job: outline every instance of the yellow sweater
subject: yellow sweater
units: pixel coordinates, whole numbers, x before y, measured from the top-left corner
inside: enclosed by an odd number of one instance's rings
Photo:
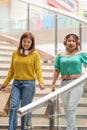
[[[37,78],[39,83],[43,83],[44,82],[43,80],[41,66],[40,57],[38,52],[36,51],[35,51],[24,57],[19,54],[17,50],[13,52],[12,57],[11,63],[10,66],[7,77],[6,78],[4,82],[3,83],[4,86],[7,86],[12,79],[13,78],[16,80],[36,80],[36,76]]]

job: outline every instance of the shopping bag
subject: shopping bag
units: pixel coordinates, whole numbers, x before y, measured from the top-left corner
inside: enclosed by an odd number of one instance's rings
[[[53,107],[54,113],[56,112],[60,114],[61,115],[65,115],[64,108],[63,107],[63,103],[61,98],[60,95],[58,101],[59,99],[59,103],[55,100],[52,101],[52,100],[49,101],[46,108],[44,115],[44,119],[45,118],[49,119],[51,115],[50,114],[50,103],[54,103],[53,104],[54,109]]]
[[[50,110],[50,106],[48,102],[44,115],[44,119],[45,118],[49,119],[50,111],[49,113]]]
[[[52,103],[53,108],[54,106],[53,110],[54,112],[52,113],[54,113],[56,108],[55,109],[56,104],[56,100],[53,100],[55,101],[50,100],[47,105],[44,115],[44,119],[45,118],[49,119],[51,115],[50,114],[50,106],[51,108],[50,104]]]
[[[10,109],[10,100],[11,90],[10,89],[7,89],[0,91],[0,116],[8,116]]]

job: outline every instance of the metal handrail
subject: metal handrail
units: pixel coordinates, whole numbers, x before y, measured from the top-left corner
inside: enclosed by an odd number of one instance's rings
[[[87,78],[87,74],[84,74],[84,75],[70,83],[66,85],[65,86],[65,87],[60,88],[57,90],[47,95],[42,98],[35,101],[23,107],[18,109],[17,114],[19,117],[20,117],[27,114],[27,113],[32,111],[38,107],[38,106],[42,105],[47,102],[51,99],[52,99],[58,95],[64,93],[64,92],[69,90],[70,89],[71,89],[85,81]]]
[[[36,6],[53,12],[56,14],[61,14],[65,16],[67,16],[76,20],[83,23],[87,24],[87,20],[82,18],[77,15],[76,15],[64,10],[61,10],[57,8],[46,5],[41,4],[33,2],[30,0],[16,0],[27,4],[28,4]]]

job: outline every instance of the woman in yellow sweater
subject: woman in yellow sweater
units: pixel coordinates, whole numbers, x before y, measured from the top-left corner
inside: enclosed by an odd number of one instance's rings
[[[45,87],[42,75],[41,65],[39,53],[35,50],[35,39],[32,33],[30,32],[27,32],[23,33],[20,39],[20,41],[18,49],[13,52],[12,57],[12,58],[9,70],[5,80],[4,81],[0,87],[0,91],[1,90],[7,86],[12,79],[13,78],[12,90],[11,99],[11,107],[9,119],[9,126],[8,130],[16,130],[17,124],[17,113],[16,115],[17,110],[19,107],[20,101],[21,103],[21,107],[22,107],[32,102],[35,93],[36,83],[36,77],[38,81],[40,89],[45,89]],[[29,126],[31,119],[31,113],[26,116],[23,116],[21,119],[21,130],[26,130],[28,129],[24,128],[26,126],[24,125]],[[26,122],[25,123],[25,118],[27,118]]]

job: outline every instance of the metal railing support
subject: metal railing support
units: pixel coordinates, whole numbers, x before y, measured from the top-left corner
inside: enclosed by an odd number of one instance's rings
[[[53,100],[50,100],[49,105],[50,105],[49,112],[50,116],[49,114],[49,130],[54,130],[55,128],[54,129],[55,125],[54,127],[55,123],[54,125],[55,121],[54,117],[55,119],[54,115],[55,109],[55,104]]]
[[[80,51],[82,48],[82,23],[79,23],[79,35],[81,44],[80,45]]]
[[[57,42],[58,38],[58,30],[57,32],[58,28],[57,30],[58,24],[58,19],[57,21],[58,17],[58,16],[59,15],[55,14],[55,55],[57,55],[57,48],[58,50],[57,44],[58,40]]]
[[[31,30],[30,29],[30,6],[31,5],[27,4],[27,31]]]

